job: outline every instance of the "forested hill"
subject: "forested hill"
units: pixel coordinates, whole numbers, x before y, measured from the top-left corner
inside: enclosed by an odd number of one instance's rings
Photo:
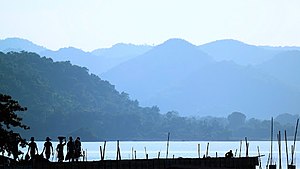
[[[204,118],[200,119],[189,117],[181,117],[175,112],[159,112],[159,107],[140,107],[138,101],[130,100],[129,95],[125,93],[119,93],[109,82],[101,80],[98,76],[89,73],[87,69],[70,64],[70,62],[54,62],[50,59],[40,56],[34,53],[22,52],[18,53],[14,52],[4,53],[0,53],[0,93],[10,95],[22,105],[28,108],[28,111],[24,113],[23,122],[31,127],[30,131],[22,132],[22,136],[28,139],[33,136],[40,140],[44,140],[47,135],[54,139],[59,135],[76,137],[80,135],[83,141],[94,140],[165,140],[169,131],[173,140],[219,140],[240,139],[247,136],[251,139],[266,139],[269,135],[269,121],[262,121],[254,119],[246,120],[246,116],[241,113],[233,113],[226,118]],[[290,135],[293,127],[284,125]],[[280,128],[279,123],[276,127]]]

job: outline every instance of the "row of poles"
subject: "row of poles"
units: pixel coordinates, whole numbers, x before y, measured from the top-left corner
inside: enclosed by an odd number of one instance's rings
[[[289,164],[288,148],[287,137],[287,133],[285,129],[284,133],[285,143],[286,155],[287,165],[287,169],[294,169],[296,168],[294,162],[294,157],[296,148],[297,130],[298,130],[299,118],[297,120],[294,136],[293,145],[291,145],[291,163]],[[274,163],[273,158],[273,133],[274,129],[273,124],[273,118],[272,116],[271,123],[271,138],[270,142],[271,142],[270,152],[267,163],[267,168],[272,169],[276,169],[276,164],[272,164]],[[281,158],[281,132],[279,131],[277,135],[278,146],[279,156],[279,169],[282,169]]]
[[[100,148],[100,159],[103,160],[105,159],[105,153],[106,145],[106,141],[104,141],[104,143],[103,148],[101,145]],[[119,140],[117,140],[117,149],[116,160],[121,160],[121,156],[120,145]],[[169,147],[170,137],[170,133],[168,133],[167,143],[166,150],[166,157],[164,158],[168,159],[169,157]],[[206,146],[206,150],[204,156],[203,154],[203,158],[208,157],[209,157],[209,147],[210,143],[208,142]],[[245,137],[246,153],[246,157],[248,157],[249,147],[249,142],[247,141],[247,137]],[[132,147],[131,152],[133,161],[135,158],[136,160],[136,150]],[[198,158],[201,158],[201,147],[199,143],[197,146],[198,156]],[[241,155],[242,151],[242,142],[244,141],[240,141],[239,156],[239,157],[243,156]],[[148,159],[148,155],[146,147],[144,147],[145,154],[145,158]],[[160,159],[160,152],[159,150],[157,158]],[[237,148],[234,156],[237,157],[237,153],[238,149]],[[218,157],[217,151],[216,153],[216,157]],[[174,159],[174,154],[173,157]]]
[[[104,160],[105,156],[106,142],[107,141],[104,141],[104,144],[103,149],[101,145],[100,147],[100,156],[101,160]],[[121,160],[121,154],[119,140],[117,140],[117,151],[116,160]],[[166,158],[168,158],[169,146],[170,137],[170,133],[168,133],[167,148],[166,154]],[[132,159],[136,159],[136,150],[133,149],[133,146],[132,148]],[[148,159],[148,156],[146,147],[145,146],[145,151],[146,159]],[[160,152],[158,152],[158,158],[160,158]]]

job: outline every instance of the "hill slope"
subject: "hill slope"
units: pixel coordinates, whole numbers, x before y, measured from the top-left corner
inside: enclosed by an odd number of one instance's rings
[[[293,87],[297,88],[300,92],[300,77],[298,74],[300,71],[300,51],[296,50],[281,52],[277,55],[275,55],[272,59],[261,64],[256,66],[258,69],[269,74],[273,76],[282,82],[292,87]]]
[[[19,101],[22,106],[26,106],[29,110],[23,115],[24,123],[32,128],[27,132],[22,132],[22,135],[26,138],[33,136],[42,141],[47,135],[55,139],[58,135],[71,136],[75,137],[80,135],[83,141],[89,140],[93,141],[106,140],[165,140],[167,132],[172,132],[172,139],[179,140],[183,140],[228,139],[230,136],[226,128],[220,125],[213,126],[205,121],[182,117],[172,111],[161,115],[158,107],[140,107],[138,101],[130,100],[128,94],[119,92],[115,90],[114,86],[94,75],[88,73],[87,69],[77,66],[71,65],[70,62],[54,62],[50,59],[43,57],[42,59],[38,54],[23,52],[19,53],[11,52],[6,54],[0,52],[0,93],[11,95],[14,99]]]
[[[268,49],[263,47],[246,44],[242,42],[234,40],[219,40],[217,41],[216,41],[199,46],[199,50],[200,49],[212,56],[217,61],[233,61],[238,64],[243,65],[250,65],[248,64],[254,65],[259,64],[272,58],[274,54],[275,54],[279,51]]]
[[[283,113],[298,113],[300,109],[296,102],[300,97],[299,90],[292,88],[287,84],[288,80],[284,78],[284,81],[279,80],[276,75],[266,71],[262,71],[254,66],[247,66],[226,61],[220,62],[214,61],[211,56],[199,50],[199,48],[183,40],[173,39],[153,48],[153,49],[142,55],[123,63],[101,76],[108,80],[120,90],[129,93],[134,98],[138,99],[142,105],[146,106],[153,105],[158,105],[162,111],[174,110],[185,116],[189,115],[200,116],[210,115],[215,116],[221,116],[224,114],[235,111],[240,111],[244,113],[248,116],[259,118],[268,118]],[[232,47],[227,50],[231,53],[246,53],[245,58],[254,58],[255,64],[271,59],[270,52],[262,48],[248,45],[235,41],[231,41],[228,45]],[[229,49],[240,48],[237,46],[241,46],[246,50],[234,51]],[[285,65],[288,66],[291,60],[287,60]],[[277,63],[272,67],[278,67],[279,63]],[[289,77],[297,76],[294,74]],[[217,42],[222,44],[226,42]],[[295,64],[299,63],[294,60]]]
[[[242,112],[251,117],[267,119],[272,116],[286,112],[291,113],[297,113],[300,109],[297,102],[300,98],[300,94],[298,91],[291,88],[280,81],[267,74],[264,74],[252,67],[246,67],[240,66],[232,62],[217,62],[202,68],[192,73],[175,86],[171,86],[166,90],[159,93],[154,97],[148,100],[148,104],[152,104],[156,103],[161,109],[162,111],[171,109],[171,108],[186,115],[209,116],[207,115],[219,116],[223,116],[224,113],[237,111]]]
[[[21,50],[27,51],[34,52],[38,53],[43,51],[47,49],[43,47],[35,44],[30,41],[26,40],[27,39],[15,38],[8,38],[6,39],[0,40],[0,51],[6,52],[11,51],[23,51]]]
[[[0,53],[0,89],[1,93],[9,94],[15,99],[28,108],[28,112],[24,116],[25,123],[31,126],[31,130],[25,135],[30,136],[35,136],[40,139],[49,136],[54,138],[58,135],[68,135],[74,132],[81,131],[85,131],[80,135],[84,135],[90,133],[87,139],[135,139],[144,138],[143,131],[140,126],[143,121],[143,116],[160,116],[158,108],[140,108],[137,101],[128,100],[128,94],[117,92],[112,85],[96,76],[88,73],[87,69],[72,65],[68,62],[53,62],[51,59],[43,58],[36,54],[23,52],[21,53]],[[149,126],[145,125],[144,128],[150,131]],[[154,137],[158,137],[161,133],[158,132]]]
[[[151,97],[154,93],[154,95],[158,92],[173,84],[175,84],[183,78],[200,67],[209,63],[212,62],[211,57],[206,54],[202,52],[195,46],[191,44],[186,41],[179,39],[171,39],[162,44],[155,47],[146,53],[121,64],[122,65],[117,66],[106,73],[105,73],[100,76],[114,84],[116,84],[116,87],[121,91],[125,91],[130,94],[133,98],[140,100],[144,100]]]

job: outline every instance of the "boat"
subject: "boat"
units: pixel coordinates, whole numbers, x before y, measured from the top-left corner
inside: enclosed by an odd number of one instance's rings
[[[254,169],[258,166],[259,162],[259,157],[234,157],[230,158],[224,157],[209,157],[205,158],[186,158],[150,159],[138,159],[110,160],[89,161],[67,162],[50,162],[46,160],[34,160],[27,162],[14,162],[8,163],[3,160],[8,160],[8,158],[2,159],[2,166],[0,164],[0,169],[63,169]]]

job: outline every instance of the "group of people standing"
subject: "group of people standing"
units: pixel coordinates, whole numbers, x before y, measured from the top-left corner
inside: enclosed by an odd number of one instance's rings
[[[56,148],[58,162],[62,162],[65,160],[74,161],[74,160],[78,161],[78,160],[81,155],[81,144],[80,137],[77,137],[75,141],[74,142],[72,137],[69,137],[69,141],[67,143],[65,137],[58,137],[59,141],[59,142]],[[31,137],[31,142],[27,145],[29,146],[27,154],[25,158],[25,159],[29,160],[29,158],[34,159],[38,153],[38,150],[37,145],[34,140],[34,137]],[[45,154],[45,157],[48,161],[52,153],[52,156],[54,156],[53,146],[52,145],[51,140],[48,136],[44,144],[44,147],[42,152],[41,155]],[[67,153],[65,158],[64,156],[64,146],[67,145]],[[29,156],[30,154],[30,158]]]

